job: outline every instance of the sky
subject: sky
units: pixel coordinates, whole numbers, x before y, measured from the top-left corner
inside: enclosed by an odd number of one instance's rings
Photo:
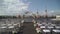
[[[48,14],[60,14],[60,0],[0,0],[0,15],[13,15],[24,14],[25,11],[27,11],[31,12],[36,13],[38,9],[39,14],[44,14],[44,13],[47,8],[48,12],[47,10]]]

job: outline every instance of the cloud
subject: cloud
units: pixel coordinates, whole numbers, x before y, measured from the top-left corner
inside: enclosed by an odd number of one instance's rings
[[[0,15],[4,15],[2,14],[9,15],[14,15],[18,14],[23,13],[23,11],[28,9],[29,5],[29,3],[24,3],[23,0],[3,0],[2,4],[1,2],[2,6],[0,6],[0,12],[1,14]],[[0,1],[1,1],[2,0],[0,0]]]

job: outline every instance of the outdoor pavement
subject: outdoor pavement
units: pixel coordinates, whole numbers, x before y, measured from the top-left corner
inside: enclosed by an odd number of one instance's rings
[[[28,22],[25,23],[24,21],[24,25],[23,34],[37,34],[37,32],[35,30],[32,22],[28,23]]]

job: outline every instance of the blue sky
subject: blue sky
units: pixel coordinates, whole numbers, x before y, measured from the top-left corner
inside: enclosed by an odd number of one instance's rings
[[[24,11],[28,10],[29,11],[36,12],[38,8],[38,11],[43,13],[44,14],[45,9],[47,9],[49,14],[52,14],[50,13],[54,12],[54,14],[59,13],[60,15],[60,0],[0,0],[0,15],[14,15],[23,14],[24,12]]]
[[[27,0],[31,2],[30,7],[29,5],[29,10],[36,11],[37,9],[41,11],[45,10],[47,8],[49,10],[60,10],[60,0]]]

